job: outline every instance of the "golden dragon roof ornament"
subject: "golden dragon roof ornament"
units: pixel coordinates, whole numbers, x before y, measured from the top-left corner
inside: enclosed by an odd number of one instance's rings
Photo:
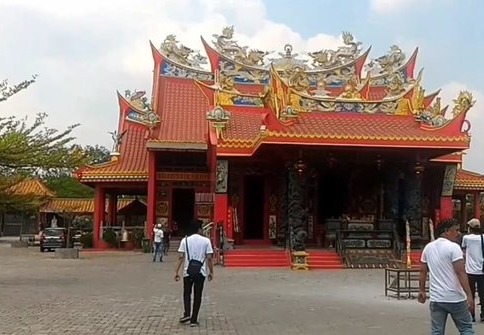
[[[403,65],[406,59],[405,53],[396,45],[391,45],[389,52],[385,55],[372,60],[365,66],[365,70],[372,76],[377,76],[383,74],[389,74],[394,73],[397,69]]]
[[[342,39],[343,45],[334,50],[326,49],[305,53],[309,59],[297,58],[298,54],[292,53],[293,49],[292,45],[288,44],[284,45],[284,53],[278,53],[279,58],[269,57],[266,62],[265,57],[275,53],[272,51],[263,51],[256,49],[251,49],[247,46],[242,46],[234,39],[235,31],[234,25],[223,27],[221,34],[213,34],[214,39],[212,42],[216,50],[221,54],[238,63],[254,67],[261,67],[267,69],[270,62],[277,70],[283,70],[295,66],[303,67],[309,70],[320,70],[329,69],[344,65],[356,60],[361,55],[361,42],[357,42],[352,34],[348,32],[342,32]],[[312,58],[312,66],[305,64]]]
[[[194,50],[183,45],[184,44],[179,44],[179,42],[174,34],[170,34],[165,38],[160,47],[160,51],[168,58],[179,64],[191,67],[198,69],[203,69],[202,66],[208,63],[207,58]]]
[[[148,127],[152,131],[156,126],[160,124],[160,119],[157,113],[153,111],[152,105],[148,101],[145,91],[140,91],[134,90],[133,92],[130,90],[125,90],[124,97],[129,104],[134,108],[129,111],[126,118],[131,121],[142,124]]]
[[[235,31],[234,26],[227,26],[222,29],[222,35],[215,34],[212,36],[216,39],[213,42],[217,51],[230,58],[237,62],[247,65],[252,66],[264,66],[265,64],[264,57],[268,55],[270,52],[263,51],[256,49],[250,49],[246,46],[241,47],[236,40],[233,39],[234,33]]]

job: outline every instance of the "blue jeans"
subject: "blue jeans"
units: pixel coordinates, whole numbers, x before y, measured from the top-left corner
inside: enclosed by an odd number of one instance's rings
[[[463,301],[456,303],[430,302],[431,320],[431,335],[444,335],[445,331],[448,314],[450,314],[456,326],[459,331],[460,335],[475,335],[472,322],[472,318],[467,305],[467,301]]]
[[[157,261],[156,260],[157,255],[159,254],[160,260],[161,263],[163,256],[163,243],[161,242],[154,242],[154,247],[153,262]]]

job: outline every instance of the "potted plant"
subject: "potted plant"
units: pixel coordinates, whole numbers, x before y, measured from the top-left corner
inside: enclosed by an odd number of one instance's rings
[[[104,231],[103,236],[103,241],[106,242],[107,245],[112,248],[116,248],[118,244],[118,240],[116,232],[111,228],[108,228]]]
[[[80,238],[80,242],[82,246],[82,248],[92,248],[93,246],[93,233],[91,232],[87,233],[83,233]]]
[[[142,249],[142,243],[144,236],[144,230],[140,228],[134,228],[131,233],[130,236],[130,240],[132,241],[134,249]]]

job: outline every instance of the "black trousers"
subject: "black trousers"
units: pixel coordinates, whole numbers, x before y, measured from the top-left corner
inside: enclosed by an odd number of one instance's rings
[[[166,240],[164,241],[163,242],[163,253],[166,255],[168,255],[169,247],[170,249],[170,243],[168,239],[168,241]]]
[[[484,318],[483,303],[484,305],[484,274],[480,275],[468,274],[468,278],[471,291],[473,296],[475,297],[476,286],[477,284],[477,289],[480,302],[481,306],[481,315],[480,313],[481,318]]]
[[[205,278],[202,274],[198,274],[196,277],[192,278],[188,277],[184,277],[183,287],[184,309],[184,317],[191,316],[190,322],[195,324],[198,320],[198,315],[201,304],[203,290]],[[191,310],[191,301],[192,287],[194,292],[193,305],[193,310]]]

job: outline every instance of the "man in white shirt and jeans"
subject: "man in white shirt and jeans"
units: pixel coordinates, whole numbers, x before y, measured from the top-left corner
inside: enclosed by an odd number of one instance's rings
[[[157,255],[159,255],[159,258],[160,262],[163,262],[163,233],[162,226],[161,224],[157,224],[153,230],[153,240],[154,244],[153,249],[153,262],[156,262]]]
[[[480,226],[480,221],[476,218],[472,218],[467,224],[469,228],[469,234],[464,236],[462,242],[462,247],[465,251],[465,269],[468,276],[472,296],[475,297],[476,284],[481,307],[480,321],[484,323],[484,313],[482,305],[484,302],[484,276],[483,267],[484,263],[483,252],[484,237],[481,233]],[[475,314],[473,314],[473,321],[475,321]]]
[[[456,220],[452,219],[444,219],[436,229],[436,235],[439,237],[434,241],[427,244],[422,252],[419,282],[419,289],[418,302],[425,303],[427,297],[425,287],[427,276],[430,272],[429,278],[431,323],[431,335],[444,335],[448,314],[450,314],[455,324],[461,335],[475,335],[471,316],[474,306],[474,299],[471,292],[465,268],[462,250],[457,243],[460,235],[460,227]]]
[[[183,263],[183,285],[184,315],[180,319],[180,323],[190,322],[190,326],[194,327],[198,326],[198,315],[202,300],[202,295],[205,279],[206,277],[210,282],[213,278],[213,262],[212,258],[213,252],[211,242],[208,238],[198,234],[201,229],[202,220],[195,220],[189,227],[188,236],[182,239],[178,250],[180,254],[176,268],[175,280],[179,282],[180,278],[179,271]],[[193,276],[188,275],[188,268],[190,260],[195,260],[202,263],[199,273]],[[194,292],[193,305],[193,309],[191,312],[191,299],[192,287]]]

